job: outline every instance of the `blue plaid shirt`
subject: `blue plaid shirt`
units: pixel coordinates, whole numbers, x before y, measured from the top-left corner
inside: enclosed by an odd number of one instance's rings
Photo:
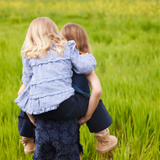
[[[64,53],[62,56],[58,55],[56,51],[50,50],[47,55],[40,58],[33,58],[31,59],[23,58],[23,72],[22,81],[27,88],[23,92],[15,101],[20,108],[25,112],[32,114],[38,114],[50,111],[51,110],[57,109],[60,103],[67,99],[74,94],[74,90],[72,86],[72,79],[73,71],[79,74],[88,74],[94,69],[96,65],[96,61],[92,54],[86,54],[85,56],[81,56],[76,48],[76,43],[72,40],[67,42],[67,46],[64,47]]]

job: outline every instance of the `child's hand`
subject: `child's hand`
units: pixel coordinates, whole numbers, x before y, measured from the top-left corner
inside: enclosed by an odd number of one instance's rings
[[[78,122],[81,126],[82,125],[87,122],[90,118],[88,117],[84,117],[86,116],[82,117],[78,120]]]

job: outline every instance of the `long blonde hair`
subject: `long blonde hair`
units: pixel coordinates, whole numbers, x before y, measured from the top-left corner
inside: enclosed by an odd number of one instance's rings
[[[67,41],[72,40],[74,40],[76,43],[76,48],[79,50],[80,54],[91,53],[92,51],[89,41],[88,36],[86,32],[83,27],[77,24],[72,23],[68,23],[62,28],[61,32],[62,34],[66,39]]]
[[[65,39],[59,31],[55,23],[50,19],[46,17],[39,17],[32,21],[28,29],[24,43],[22,47],[21,52],[22,56],[28,58],[28,59],[33,58],[39,58],[44,55],[46,55],[48,50],[51,49],[56,50],[59,55],[63,55],[64,51],[63,52],[63,48],[67,43],[66,39]]]

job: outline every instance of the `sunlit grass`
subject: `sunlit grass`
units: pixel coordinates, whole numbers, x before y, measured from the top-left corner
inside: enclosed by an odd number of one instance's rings
[[[160,36],[159,32],[160,26],[159,22],[160,12],[160,5],[159,1],[153,0],[138,0],[134,1],[130,0],[106,1],[98,0],[100,1],[76,1],[72,0],[68,1],[51,1],[47,0],[39,1],[33,1],[29,0],[25,1],[13,1],[8,0],[0,2],[0,78],[0,134],[0,160],[24,160],[32,159],[32,155],[24,155],[23,148],[19,141],[21,138],[18,132],[18,115],[20,110],[13,101],[17,96],[18,90],[21,84],[22,66],[20,54],[20,50],[23,43],[28,26],[33,19],[39,16],[48,16],[55,22],[60,30],[67,22],[73,22],[82,25],[87,31],[97,63],[96,72],[101,82],[102,86],[103,92],[101,97],[113,120],[113,124],[109,127],[111,134],[116,135],[118,139],[118,143],[117,148],[107,154],[99,155],[96,151],[96,141],[93,133],[92,135],[84,124],[81,128],[81,142],[84,147],[84,154],[82,157],[83,160],[103,160],[107,159],[122,160],[159,160],[160,156],[160,131],[159,127],[160,121],[159,117],[160,111],[159,96],[160,98],[160,72],[159,68],[160,64]]]

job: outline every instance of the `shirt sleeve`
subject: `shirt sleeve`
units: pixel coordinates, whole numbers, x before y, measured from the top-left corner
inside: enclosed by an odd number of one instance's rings
[[[86,53],[84,56],[80,55],[78,50],[76,48],[76,43],[72,40],[71,42],[70,40],[70,45],[71,59],[73,66],[73,70],[78,74],[82,74],[86,75],[93,71],[96,66],[96,64],[97,64],[95,59],[93,55],[91,54]]]
[[[25,86],[27,86],[29,83],[31,79],[33,74],[32,69],[29,64],[29,59],[25,58],[22,58],[23,66],[23,72],[22,81]]]

